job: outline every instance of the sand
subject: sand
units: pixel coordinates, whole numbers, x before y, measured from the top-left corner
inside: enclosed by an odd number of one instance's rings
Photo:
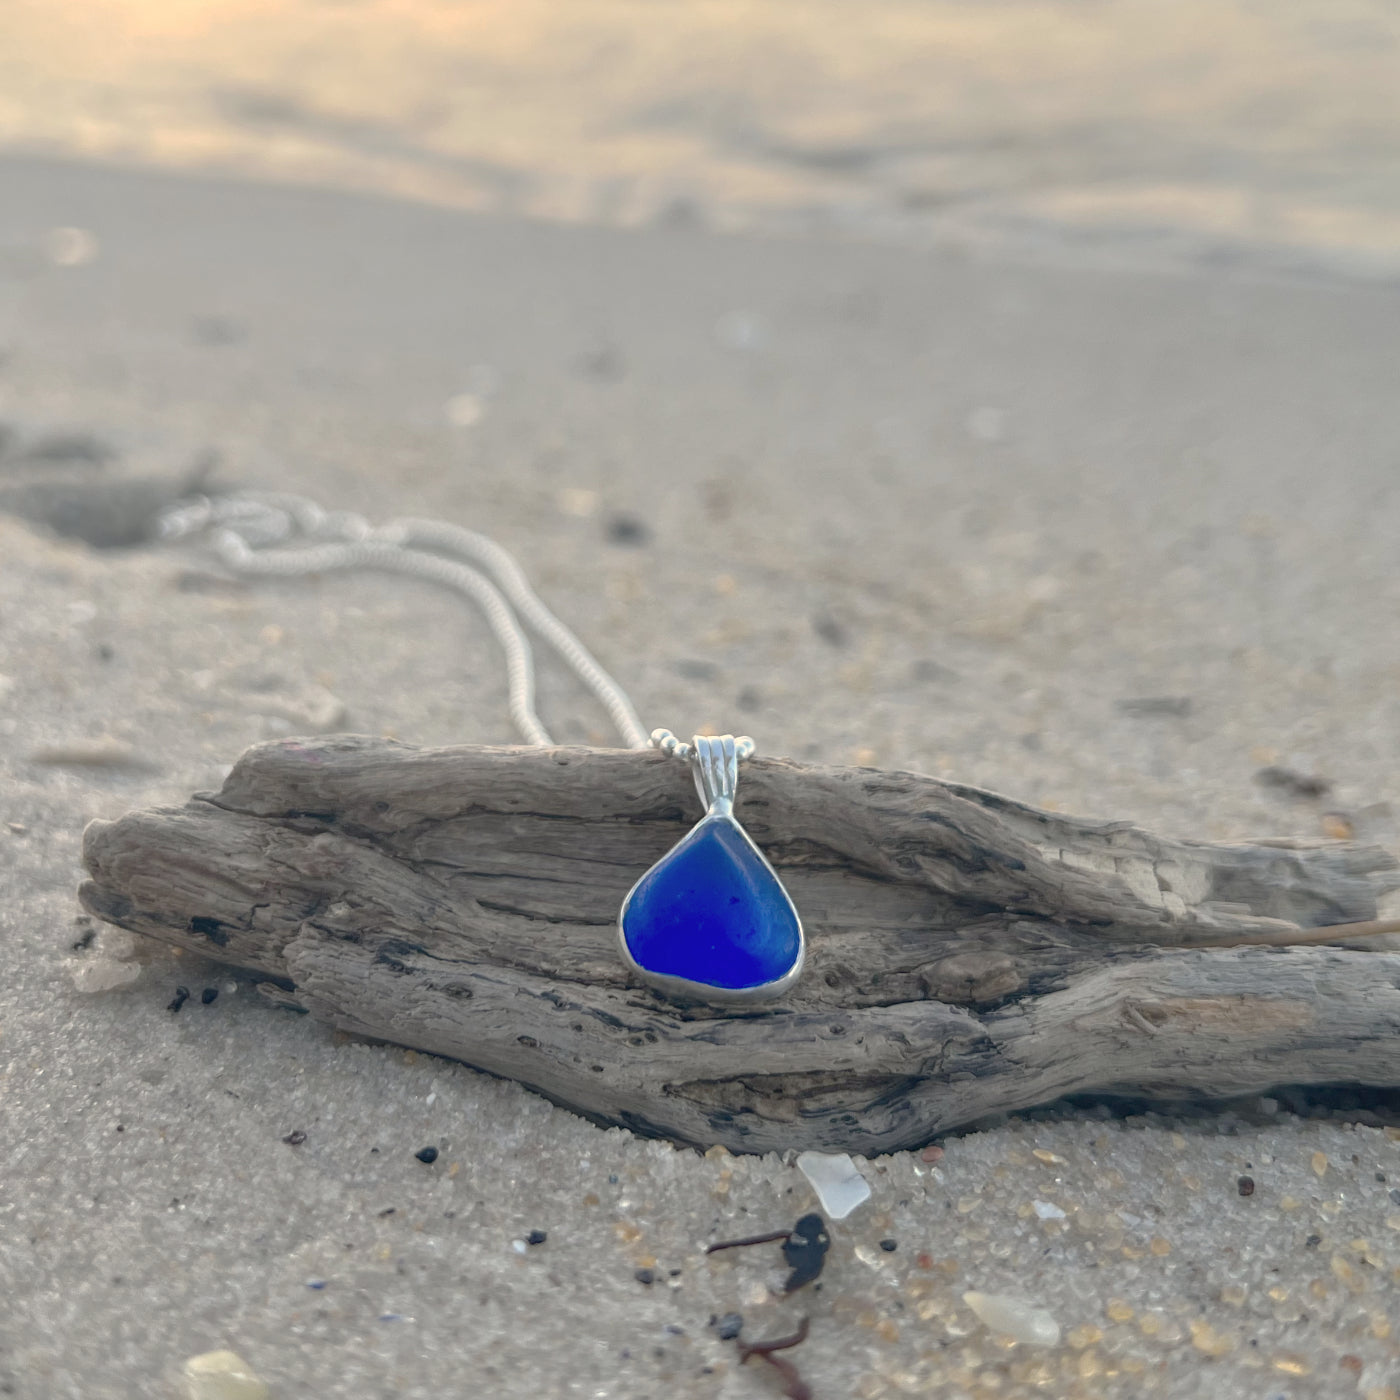
[[[747,729],[769,753],[920,769],[1043,804],[1211,839],[1336,832],[1397,846],[1395,552],[1400,533],[1400,290],[1388,285],[1092,270],[690,232],[566,229],[341,196],[11,160],[0,165],[0,499],[34,516],[210,466],[226,484],[285,486],[373,516],[431,513],[485,530],[517,553],[545,595],[626,684],[649,724]],[[834,1234],[821,1291],[774,1299],[775,1249],[705,1260],[704,1241],[788,1225],[814,1201],[802,1175],[779,1159],[710,1158],[593,1127],[515,1086],[424,1056],[342,1042],[187,959],[154,961],[127,987],[93,996],[76,991],[78,842],[85,821],[212,787],[246,743],[321,726],[429,742],[510,741],[500,669],[483,625],[428,589],[375,577],[242,587],[195,554],[154,547],[99,551],[0,515],[0,1095],[0,1393],[39,1397],[177,1396],[185,1357],[231,1346],[282,1396],[763,1396],[777,1387],[707,1325],[711,1314],[742,1311],[748,1335],[776,1335],[808,1313],[812,1337],[793,1355],[817,1396],[1385,1396],[1400,1380],[1393,1316],[1400,1251],[1400,1151],[1389,1108],[1298,1118],[1286,1096],[1178,1118],[1035,1115],[948,1140],[937,1165],[909,1153],[860,1164],[875,1192]],[[1051,1310],[1065,1338],[1047,1351],[1003,1346],[961,1301],[964,1291],[1018,1294]],[[611,743],[603,717],[549,670],[541,703],[560,740]],[[1321,781],[1312,795],[1255,780],[1269,766]]]

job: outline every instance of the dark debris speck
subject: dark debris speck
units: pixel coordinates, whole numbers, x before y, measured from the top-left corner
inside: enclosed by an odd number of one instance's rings
[[[1254,775],[1256,783],[1261,786],[1280,791],[1288,796],[1302,800],[1316,799],[1327,795],[1332,789],[1332,781],[1319,775],[1307,775],[1282,765],[1269,765],[1258,770]]]
[[[897,1250],[897,1241],[892,1238],[887,1238],[879,1241],[879,1246],[884,1252],[892,1253]]]
[[[533,1229],[525,1236],[527,1245],[536,1246],[545,1243],[547,1239],[547,1232],[539,1229]]]
[[[206,1006],[211,1004],[217,999],[219,992],[217,988],[213,987],[205,987],[201,994],[201,1003]]]
[[[1126,697],[1115,702],[1115,708],[1122,714],[1137,717],[1186,717],[1192,713],[1192,697],[1181,695]]]
[[[299,1130],[295,1130],[282,1138],[282,1142],[290,1146],[296,1147],[302,1145],[306,1140],[307,1134],[303,1131]]]
[[[425,1164],[431,1164],[435,1162],[439,1155],[439,1149],[433,1146],[425,1146],[414,1154],[419,1161]]]
[[[610,543],[628,546],[640,546],[647,542],[651,533],[646,523],[636,516],[620,512],[612,515],[608,520],[605,527],[605,536]]]
[[[743,1316],[735,1311],[712,1319],[712,1325],[715,1329],[717,1336],[722,1340],[732,1340],[740,1336],[743,1325]]]
[[[839,648],[847,646],[850,641],[850,634],[845,625],[829,611],[822,610],[811,617],[811,624],[816,635],[829,645]]]
[[[1247,1175],[1238,1176],[1237,1185],[1238,1194],[1242,1197],[1251,1197],[1255,1192],[1256,1184],[1253,1178]]]
[[[654,1283],[655,1277],[653,1270],[646,1268],[640,1268],[634,1271],[634,1277],[636,1281],[644,1285],[650,1285]]]
[[[29,463],[72,464],[87,466],[101,466],[119,455],[111,445],[91,434],[59,432],[38,438],[19,455]]]
[[[173,1013],[178,1013],[190,996],[188,988],[179,985],[172,1000],[167,1004],[167,1010]]]
[[[1317,1248],[1322,1243],[1322,1236],[1315,1234],[1310,1234],[1305,1241],[1305,1246],[1309,1248]]]

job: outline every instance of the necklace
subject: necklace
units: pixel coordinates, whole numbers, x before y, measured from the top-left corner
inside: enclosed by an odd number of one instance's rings
[[[629,749],[656,749],[690,765],[705,813],[691,831],[635,883],[618,912],[618,944],[621,957],[637,978],[671,998],[726,1004],[760,1001],[781,995],[798,981],[805,959],[805,937],[797,910],[774,870],[733,813],[740,765],[755,752],[750,737],[696,735],[685,744],[664,728],[647,733],[627,695],[566,625],[541,602],[514,557],[487,536],[442,522],[404,518],[376,528],[356,513],[327,511],[306,498],[283,493],[239,493],[184,501],[160,517],[159,534],[169,541],[205,536],[225,566],[240,574],[287,577],[341,570],[373,570],[409,575],[453,589],[480,607],[504,654],[511,718],[527,744],[554,743],[536,711],[533,651],[529,633],[549,645],[605,708]]]

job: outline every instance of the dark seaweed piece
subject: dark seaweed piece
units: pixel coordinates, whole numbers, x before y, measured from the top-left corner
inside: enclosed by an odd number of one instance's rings
[[[792,1270],[784,1286],[784,1292],[789,1294],[815,1280],[821,1273],[831,1241],[821,1215],[813,1213],[801,1217],[783,1246],[783,1255]]]
[[[740,1363],[747,1362],[750,1357],[757,1356],[774,1368],[782,1379],[786,1400],[812,1400],[812,1393],[792,1363],[773,1353],[793,1348],[806,1340],[809,1330],[809,1319],[804,1317],[795,1333],[790,1336],[765,1342],[747,1343],[739,1342]]]

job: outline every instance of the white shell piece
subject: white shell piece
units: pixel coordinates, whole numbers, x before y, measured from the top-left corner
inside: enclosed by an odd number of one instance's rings
[[[267,1400],[269,1393],[266,1384],[258,1378],[246,1361],[231,1351],[221,1350],[190,1357],[183,1366],[187,1400]]]
[[[843,1219],[871,1196],[871,1188],[848,1154],[830,1154],[808,1151],[797,1156],[796,1165],[817,1193],[824,1215],[833,1220]]]
[[[1045,1309],[1019,1298],[971,1291],[963,1295],[964,1302],[988,1328],[1025,1345],[1044,1347],[1057,1347],[1061,1338],[1061,1329],[1054,1317]]]

